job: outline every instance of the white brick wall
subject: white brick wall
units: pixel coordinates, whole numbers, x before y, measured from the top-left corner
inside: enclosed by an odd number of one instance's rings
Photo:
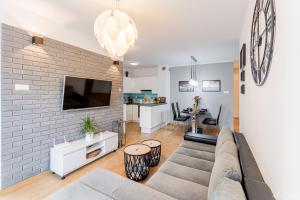
[[[2,149],[1,158],[1,182],[3,188],[45,171],[49,169],[49,150],[52,145],[53,137],[60,143],[65,135],[69,141],[80,137],[80,129],[81,119],[88,114],[94,118],[96,123],[101,126],[100,130],[110,130],[112,120],[121,119],[123,114],[122,101],[122,93],[119,92],[119,88],[123,88],[122,71],[122,66],[117,69],[111,66],[112,62],[110,58],[63,43],[48,38],[44,38],[44,45],[40,46],[32,45],[31,40],[33,33],[3,24],[2,25],[2,49],[1,53],[2,63],[1,70],[2,93],[1,97],[2,119],[1,126]],[[111,107],[81,111],[61,112],[61,106],[63,83],[64,75],[68,75],[113,81]],[[14,84],[29,84],[30,91],[14,91]]]
[[[3,106],[0,106],[0,146],[1,144],[0,151],[0,188],[2,188],[2,183],[1,179],[2,175],[2,158],[6,160],[12,158],[12,155],[2,156],[2,125],[2,111],[1,107]],[[4,70],[2,70],[2,57],[0,54],[0,102],[2,102],[2,97],[1,99],[2,94],[1,90],[2,86],[2,71],[6,71]],[[2,44],[2,26],[0,26],[0,51],[1,53],[3,49]],[[11,137],[12,137],[12,134],[8,136]]]

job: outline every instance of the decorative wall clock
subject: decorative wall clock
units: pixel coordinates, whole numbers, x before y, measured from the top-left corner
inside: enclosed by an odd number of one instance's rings
[[[251,44],[250,51],[251,67],[253,78],[255,82],[258,86],[262,86],[265,82],[269,73],[273,54],[274,48],[275,30],[276,20],[276,16],[274,0],[257,0],[256,3],[253,16],[251,35]]]

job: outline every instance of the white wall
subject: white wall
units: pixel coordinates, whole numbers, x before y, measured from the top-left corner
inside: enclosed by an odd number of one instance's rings
[[[96,39],[93,35],[93,28],[91,28],[91,35],[85,35],[77,31],[72,29],[68,24],[72,24],[73,19],[69,13],[49,1],[45,1],[35,0],[38,2],[32,3],[29,7],[27,1],[7,0],[0,0],[0,22],[20,28],[41,34],[47,37],[70,44],[78,47],[98,53],[104,55],[108,56],[104,49],[101,48]],[[48,16],[56,16],[56,18],[51,18]]]
[[[190,66],[180,67],[175,67],[170,69],[170,76],[171,102],[178,102],[181,109],[193,106],[193,96],[201,96],[200,107],[207,108],[214,117],[216,117],[219,110],[219,106],[222,105],[222,109],[220,121],[220,126],[226,126],[233,127],[233,63],[220,63],[218,64],[214,64],[200,65],[196,67],[197,75],[199,86],[194,88],[194,92],[179,92],[179,81],[190,81]],[[202,92],[202,80],[221,80],[221,92]],[[225,90],[229,93],[224,93]]]
[[[299,62],[300,42],[299,38],[300,32],[299,20],[300,18],[300,1],[296,0],[276,0],[277,19],[275,49],[270,73],[266,82],[262,87],[257,87],[252,79],[249,52],[250,46],[249,42],[250,38],[252,17],[254,8],[255,0],[252,0],[245,18],[244,24],[240,39],[240,48],[243,42],[247,44],[246,88],[246,95],[240,95],[240,129],[245,135],[253,152],[264,177],[278,200],[282,199],[291,200],[299,199],[300,195],[300,186],[299,182],[300,178],[300,158],[299,154],[300,150],[299,146],[300,134],[299,118],[300,108],[300,94],[299,90],[300,80],[299,76],[300,74]]]

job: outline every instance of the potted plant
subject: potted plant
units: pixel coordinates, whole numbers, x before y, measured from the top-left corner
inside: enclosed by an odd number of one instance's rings
[[[90,116],[86,116],[86,117],[82,119],[83,125],[82,123],[82,128],[81,133],[85,135],[86,142],[87,141],[88,141],[92,140],[96,131],[95,125],[94,124]]]

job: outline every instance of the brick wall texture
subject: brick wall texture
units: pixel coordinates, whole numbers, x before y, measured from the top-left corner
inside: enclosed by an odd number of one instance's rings
[[[122,101],[122,92],[118,89],[123,88],[122,65],[119,67],[112,66],[112,62],[110,58],[76,47],[48,38],[44,38],[44,44],[40,46],[30,44],[32,36],[37,34],[17,28],[2,24],[1,79],[2,90],[1,99],[2,128],[1,132],[2,142],[1,146],[2,150],[1,160],[2,164],[1,169],[2,175],[1,179],[3,188],[11,185],[38,174],[49,169],[49,153],[50,149],[53,145],[53,138],[59,143],[63,141],[65,135],[68,141],[80,138],[80,133],[81,119],[87,115],[89,115],[94,118],[96,124],[100,126],[98,131],[111,130],[112,120],[121,119],[123,114]],[[113,80],[111,103],[110,107],[86,110],[68,111],[61,111],[63,83],[64,75],[92,78],[92,79],[109,80]],[[14,90],[15,84],[29,84],[30,91],[18,91]]]

